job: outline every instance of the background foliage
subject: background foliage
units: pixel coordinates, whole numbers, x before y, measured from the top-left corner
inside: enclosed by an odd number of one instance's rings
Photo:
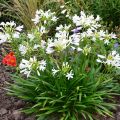
[[[112,24],[112,27],[119,26],[120,24],[120,0],[71,0],[73,1],[69,0],[65,0],[73,3],[78,7],[75,7],[79,9],[79,8],[83,9],[88,12],[90,12],[95,15],[100,15],[103,19],[103,20],[109,24],[113,23]]]
[[[28,29],[30,29],[33,24],[30,20],[34,17],[36,9],[44,8],[45,9],[53,9],[58,11],[58,6],[66,3],[66,7],[69,7],[72,11],[73,12],[81,12],[79,11],[84,10],[89,13],[91,13],[90,12],[95,15],[100,15],[106,23],[107,23],[109,27],[111,23],[112,25],[112,27],[119,26],[120,24],[120,0],[25,0],[4,0],[0,1],[0,7],[2,8],[2,12],[3,10],[5,16],[8,16],[13,19],[13,18],[17,20],[17,21],[21,21],[26,27]],[[0,19],[2,20],[5,19],[8,17],[4,17]],[[60,3],[59,5],[57,4]]]
[[[44,9],[49,9],[51,8],[55,10],[57,5],[58,4],[55,4],[59,2],[55,0],[8,0],[4,1],[4,0],[0,2],[0,6],[1,6],[3,12],[3,16],[4,16],[2,20],[4,19],[8,19],[7,18],[8,15],[11,19],[14,19],[19,22],[22,22],[27,29],[31,29],[32,26],[34,26],[32,21],[30,20],[33,18],[34,18],[36,10],[41,8]]]

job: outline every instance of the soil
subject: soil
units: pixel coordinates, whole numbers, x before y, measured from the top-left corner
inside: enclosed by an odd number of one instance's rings
[[[9,76],[10,71],[9,71],[5,68],[6,67],[2,65],[1,61],[2,57],[1,56],[3,55],[0,55],[0,120],[35,120],[35,117],[33,116],[28,116],[20,112],[20,110],[26,106],[26,103],[25,102],[14,97],[9,96],[8,94],[7,96],[7,93],[5,89],[7,85],[7,82],[11,82],[10,75]],[[114,113],[114,118],[102,117],[98,117],[98,120],[120,120],[120,105],[118,105],[117,109]],[[120,103],[120,98],[117,98],[118,103]]]
[[[5,68],[5,66],[3,66],[1,62],[2,56],[0,53],[0,120],[35,120],[35,117],[33,116],[28,116],[20,112],[20,110],[26,106],[26,103],[25,102],[14,97],[12,97],[8,95],[7,96],[7,91],[5,89],[7,85],[7,82],[11,82],[10,75],[9,76],[10,71]],[[1,54],[1,50],[0,52]]]

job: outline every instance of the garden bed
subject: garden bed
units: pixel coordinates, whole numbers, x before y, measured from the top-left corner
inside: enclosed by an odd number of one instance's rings
[[[95,17],[92,15],[88,15],[81,11],[79,17],[75,14],[70,13],[66,13],[67,9],[63,6],[61,9],[61,16],[66,15],[64,19],[65,19],[67,24],[58,24],[62,17],[58,17],[55,12],[51,12],[51,10],[46,11],[40,10],[42,9],[36,11],[35,17],[32,21],[35,27],[32,28],[31,31],[25,31],[23,25],[18,26],[14,21],[6,22],[7,23],[2,22],[0,25],[1,32],[0,35],[0,45],[8,45],[0,48],[2,53],[0,59],[0,78],[1,76],[0,91],[1,96],[0,103],[0,114],[1,120],[35,120],[35,117],[39,120],[106,120],[120,120],[120,98],[116,97],[120,91],[120,85],[116,79],[120,74],[120,65],[119,42],[117,36],[113,32],[109,33],[101,23],[101,19],[99,15]],[[34,114],[35,116],[27,116],[19,111],[26,107],[25,113],[30,114]],[[7,90],[11,96],[15,96],[18,98],[7,96]],[[114,113],[112,118],[104,116],[112,116],[112,112]],[[11,72],[13,76],[11,80],[10,76]],[[115,102],[118,106],[116,110]],[[51,29],[53,32],[52,34]]]
[[[8,96],[6,93],[7,93],[5,89],[7,85],[7,82],[11,82],[10,75],[9,76],[10,71],[7,71],[3,65],[1,63],[0,65],[0,120],[34,120],[36,119],[32,116],[33,117],[29,116],[31,117],[25,115],[25,114],[20,113],[19,110],[23,108],[26,104],[24,101],[17,99],[13,97]],[[1,56],[0,59],[1,61]]]
[[[10,71],[7,71],[5,68],[1,63],[0,65],[0,120],[35,120],[34,116],[27,116],[24,114],[19,112],[19,110],[20,110],[25,107],[26,103],[23,101],[7,95],[6,92],[5,88],[7,87],[7,82],[11,82],[10,75],[9,76]],[[104,117],[98,119],[101,120],[120,120],[120,108],[118,105],[118,107],[114,114],[114,118],[107,118],[109,117],[102,118]],[[120,98],[119,96],[116,100],[120,103]],[[1,56],[0,59],[1,61]]]

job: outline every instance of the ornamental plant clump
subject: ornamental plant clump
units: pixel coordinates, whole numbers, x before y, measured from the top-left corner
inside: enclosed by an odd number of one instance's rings
[[[93,15],[86,15],[82,10],[79,15],[73,14],[66,10],[64,6],[61,6],[61,15],[66,19],[65,24],[59,24],[58,19],[60,22],[60,17],[61,16],[57,17],[55,12],[51,12],[51,10],[45,11],[41,10],[37,10],[35,16],[32,20],[35,26],[32,30],[28,31],[27,32],[23,31],[23,26],[18,26],[13,22],[1,23],[0,26],[1,33],[0,34],[0,44],[3,44],[5,42],[9,42],[14,52],[17,59],[17,71],[15,75],[13,75],[14,83],[9,86],[9,94],[18,97],[31,103],[29,107],[23,111],[30,114],[32,113],[36,114],[36,118],[39,120],[47,120],[50,115],[57,116],[59,120],[82,120],[80,119],[92,120],[97,119],[97,114],[104,116],[112,116],[111,110],[115,108],[114,98],[113,95],[117,95],[119,90],[119,85],[113,76],[120,68],[120,55],[114,47],[117,39],[116,35],[113,33],[108,33],[100,23],[101,19],[98,15],[95,19]],[[10,53],[13,57],[15,55]],[[3,62],[4,64],[5,59],[4,57]]]

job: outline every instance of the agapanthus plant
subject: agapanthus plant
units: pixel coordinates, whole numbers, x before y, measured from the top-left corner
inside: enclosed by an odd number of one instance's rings
[[[46,116],[55,113],[59,114],[59,120],[78,120],[83,118],[87,120],[93,120],[96,114],[112,116],[110,110],[114,108],[112,96],[116,95],[118,86],[117,82],[115,80],[113,81],[112,73],[107,68],[112,66],[112,70],[119,69],[120,61],[120,57],[118,53],[113,49],[116,37],[116,35],[112,33],[108,33],[108,31],[103,29],[104,28],[100,23],[101,18],[98,15],[95,19],[93,15],[87,15],[81,10],[80,16],[71,14],[66,16],[66,11],[61,13],[69,18],[69,22],[64,24],[60,24],[56,21],[60,19],[54,15],[56,14],[49,11],[37,10],[35,17],[31,20],[35,23],[35,28],[25,33],[21,31],[22,25],[17,27],[15,23],[12,25],[7,23],[0,23],[2,32],[0,37],[1,43],[7,41],[16,45],[12,46],[13,50],[17,55],[20,62],[18,65],[19,73],[24,75],[23,79],[19,75],[15,77],[15,83],[11,85],[9,90],[10,94],[17,96],[32,103],[33,106],[26,110],[27,113],[37,113],[38,120],[43,118],[46,120]],[[53,30],[55,34],[50,34],[52,26],[56,26],[54,25],[59,25]],[[4,41],[3,36],[6,36]]]

